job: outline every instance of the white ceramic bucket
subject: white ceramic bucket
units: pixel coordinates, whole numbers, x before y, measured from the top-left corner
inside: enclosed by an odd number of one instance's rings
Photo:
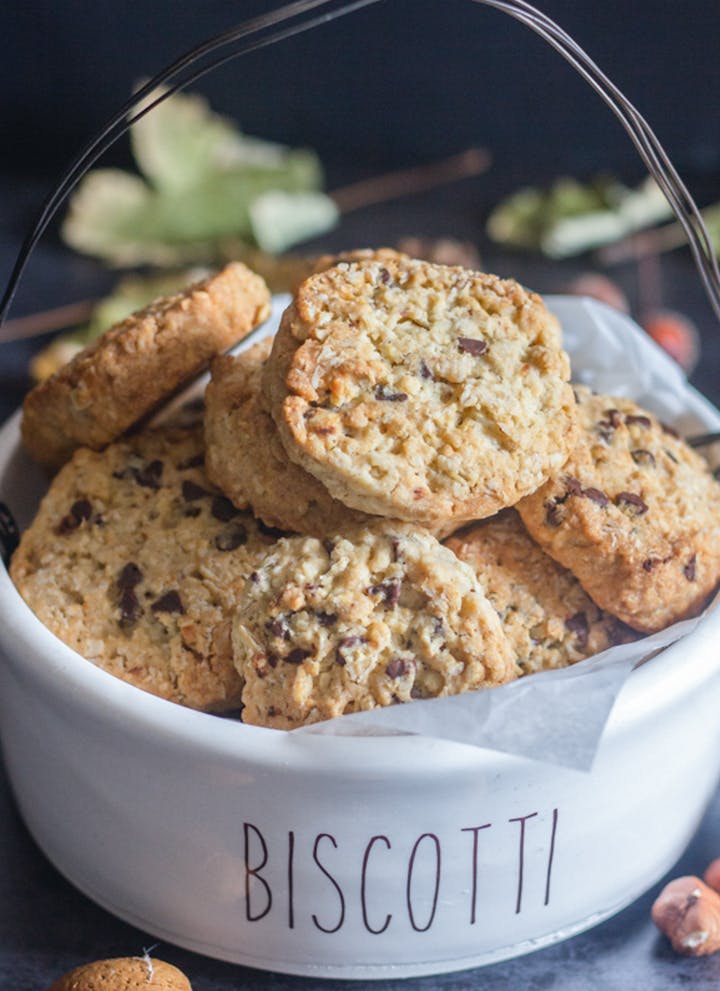
[[[586,773],[441,740],[407,736],[361,738],[293,736],[187,710],[132,688],[86,662],[45,629],[21,600],[3,568],[0,572],[0,643],[3,653],[0,722],[6,764],[22,814],[42,850],[75,885],[113,913],[160,938],[217,958],[295,974],[355,978],[404,977],[466,968],[525,953],[591,926],[626,905],[658,879],[683,851],[714,789],[720,760],[720,662],[720,610],[715,610],[695,631],[632,673],[609,719],[592,771]],[[17,416],[0,433],[0,497],[24,524],[34,509],[43,480],[19,449]],[[719,429],[720,414],[691,391],[686,398],[697,426]],[[565,315],[581,302],[557,301]]]

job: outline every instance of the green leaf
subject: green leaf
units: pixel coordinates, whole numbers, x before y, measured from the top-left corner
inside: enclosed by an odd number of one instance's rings
[[[600,178],[586,185],[570,178],[561,178],[547,192],[536,188],[522,189],[499,204],[489,217],[487,224],[489,236],[497,242],[508,246],[540,251],[552,257],[570,256],[617,240],[629,234],[656,224],[671,215],[671,208],[656,184],[650,178],[633,191],[613,178]]]
[[[130,142],[137,167],[156,189],[172,192],[180,192],[191,188],[215,173],[225,171],[232,165],[245,164],[245,159],[252,157],[244,146],[246,142],[233,123],[211,110],[206,100],[195,94],[176,93],[157,106],[130,128]],[[274,146],[268,145],[257,151],[255,164],[261,167],[275,168],[282,160],[283,150]],[[148,106],[163,90],[158,88],[140,106]]]
[[[338,209],[330,198],[319,193],[303,192],[286,192],[273,190],[256,197],[250,207],[250,220],[255,241],[260,248],[271,253],[280,253],[299,242],[321,234],[336,224],[339,216]]]
[[[145,178],[111,168],[90,172],[72,198],[61,234],[73,248],[119,266],[150,264],[166,267],[217,260],[227,239],[234,239],[249,248],[261,243],[289,247],[301,239],[323,232],[334,224],[338,213],[333,202],[320,192],[324,178],[318,158],[312,151],[285,147],[242,135],[231,122],[212,112],[202,97],[174,94],[131,128],[131,140],[137,163]],[[267,194],[277,192],[291,195],[284,209],[255,203]],[[293,201],[294,194],[304,194],[309,198]]]

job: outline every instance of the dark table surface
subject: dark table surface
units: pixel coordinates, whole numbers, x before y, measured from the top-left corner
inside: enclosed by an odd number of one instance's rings
[[[3,854],[0,876],[0,991],[42,991],[60,974],[79,963],[103,957],[137,955],[154,943],[152,935],[124,924],[90,902],[58,874],[33,843],[19,817],[6,780],[0,770],[0,844]],[[673,991],[690,985],[700,989],[720,987],[720,955],[693,961],[675,956],[650,923],[650,907],[660,885],[620,914],[589,932],[528,956],[478,970],[421,979],[377,982],[378,991],[436,989],[458,991],[526,988],[582,991],[647,987],[659,991]],[[484,267],[501,275],[512,275],[541,292],[559,292],[570,278],[592,266],[587,258],[559,265],[528,256],[499,253],[482,241],[483,198],[488,190],[477,182],[467,182],[430,196],[418,197],[351,215],[320,245],[323,249],[395,242],[404,235],[447,236],[480,241]],[[13,315],[20,315],[95,295],[111,284],[113,277],[91,261],[73,256],[47,238],[33,258]],[[720,331],[686,252],[680,251],[661,260],[662,304],[690,315],[700,327],[704,357],[691,381],[716,403],[720,403]],[[314,987],[344,987],[346,983],[267,974],[211,960],[166,944],[158,946],[153,953],[185,970],[196,991],[220,991],[243,988],[253,991],[288,991]],[[42,190],[8,178],[0,183],[0,284],[5,280],[29,212]],[[4,419],[19,403],[28,385],[27,362],[42,340],[0,346],[0,413]],[[720,854],[720,798],[718,794],[683,859],[670,874],[701,873],[709,861]],[[631,266],[613,272],[636,308],[639,303],[637,272]]]

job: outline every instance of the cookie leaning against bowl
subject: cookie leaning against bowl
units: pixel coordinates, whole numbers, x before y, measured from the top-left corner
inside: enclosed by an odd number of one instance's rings
[[[225,711],[239,707],[242,684],[233,664],[230,636],[231,617],[246,578],[274,541],[248,514],[242,514],[211,486],[204,472],[202,431],[168,427],[137,434],[98,453],[82,448],[54,479],[36,517],[13,556],[10,573],[21,595],[47,628],[76,651],[106,671],[156,695],[200,710]]]
[[[370,518],[333,499],[319,481],[288,458],[261,394],[260,381],[263,366],[270,352],[273,340],[264,340],[236,357],[220,356],[212,363],[212,377],[205,394],[206,469],[211,480],[239,507],[251,506],[254,514],[272,527],[321,537],[348,526],[361,524]]]
[[[618,644],[628,642],[637,636],[615,618],[595,605],[574,576],[550,557],[531,539],[515,511],[509,510],[474,526],[447,540],[446,545],[475,572],[488,598],[500,616],[504,632],[513,647],[522,674],[564,667]]]
[[[577,387],[580,440],[562,471],[516,507],[531,535],[551,556],[574,573],[592,599],[600,606],[641,632],[654,632],[679,619],[698,614],[720,579],[720,488],[706,462],[655,417],[629,400],[593,394],[587,387]]]
[[[288,455],[322,482],[334,497],[359,510],[429,525],[484,517],[516,502],[543,483],[565,461],[574,433],[575,406],[569,379],[569,362],[560,345],[559,325],[540,300],[515,283],[480,273],[405,259],[338,265],[303,282],[285,314],[263,377],[263,387]]]
[[[25,399],[21,427],[23,442],[32,456],[47,468],[56,469],[69,459],[75,449],[84,445],[98,451],[112,442],[205,366],[212,357],[236,344],[269,315],[269,293],[264,281],[239,262],[173,296],[161,298],[116,325],[47,380],[35,387]]]
[[[245,683],[243,721],[286,729],[354,712],[416,699],[444,696],[505,683],[515,677],[514,656],[498,618],[471,570],[427,532],[387,520],[322,541],[307,536],[281,539],[249,579],[232,626],[236,663]]]

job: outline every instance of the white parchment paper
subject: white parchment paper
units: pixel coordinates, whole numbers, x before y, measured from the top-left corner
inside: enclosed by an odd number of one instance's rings
[[[353,714],[293,731],[293,735],[311,734],[342,735],[418,734],[451,740],[584,770],[591,768],[604,727],[617,696],[633,668],[681,638],[689,635],[718,604],[717,599],[701,618],[686,621],[630,644],[615,647],[566,669],[526,676],[503,687],[447,698],[415,702]],[[720,414],[687,385],[683,372],[627,317],[595,301],[570,297],[548,297],[546,301],[563,325],[565,346],[571,357],[574,378],[602,392],[633,398],[686,435],[720,429]]]

